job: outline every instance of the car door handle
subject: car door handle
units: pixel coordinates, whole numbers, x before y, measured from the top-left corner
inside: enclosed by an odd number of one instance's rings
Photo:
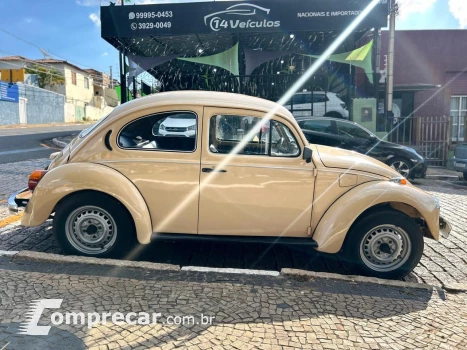
[[[228,171],[224,170],[217,170],[214,168],[202,168],[202,172],[207,173],[217,172],[220,173],[225,173]]]

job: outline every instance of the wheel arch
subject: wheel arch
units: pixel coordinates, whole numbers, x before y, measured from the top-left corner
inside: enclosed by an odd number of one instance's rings
[[[90,163],[71,163],[55,168],[46,174],[36,188],[25,210],[21,223],[26,226],[38,226],[46,221],[64,199],[76,194],[91,191],[106,194],[121,203],[130,214],[134,222],[138,241],[142,244],[149,244],[152,231],[152,222],[148,207],[142,195],[133,183],[127,178],[116,170],[100,164]]]
[[[419,219],[423,221],[422,230],[425,236],[439,240],[439,210],[432,196],[410,185],[404,186],[387,181],[373,183],[367,183],[356,187],[339,198],[325,213],[317,225],[312,237],[318,244],[317,250],[326,253],[336,253],[340,251],[344,244],[348,233],[359,220],[372,213],[382,210],[389,209],[401,212],[414,219]]]

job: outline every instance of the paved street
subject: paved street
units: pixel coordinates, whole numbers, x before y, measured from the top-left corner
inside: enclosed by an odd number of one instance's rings
[[[45,147],[42,144],[44,140],[49,140],[53,138],[78,133],[88,126],[84,124],[80,125],[54,126],[35,128],[22,128],[0,129],[0,164],[21,161],[31,159],[36,159],[48,157],[52,153],[58,150]]]
[[[156,242],[135,255],[136,259],[186,266],[190,265],[216,267],[247,268],[270,270],[277,270],[288,267],[317,271],[341,273],[352,273],[345,264],[334,256],[322,256],[312,251],[308,252],[278,245],[271,247],[266,245],[238,244]],[[417,185],[439,197],[442,205],[442,215],[452,223],[453,229],[450,239],[439,242],[426,240],[425,253],[419,266],[405,279],[416,282],[424,282],[438,286],[454,283],[465,283],[467,279],[467,235],[466,231],[467,217],[467,183],[459,181],[444,181],[418,180]],[[51,232],[51,221],[40,227],[27,229],[16,223],[0,228],[0,250],[27,250],[60,253]],[[4,200],[15,190],[25,186],[29,172],[35,168],[44,168],[48,159],[37,159],[37,160],[4,164],[0,173],[0,200]],[[0,219],[9,215],[4,204],[0,209]]]
[[[0,258],[0,282],[4,286],[0,292],[0,348],[13,349],[150,349],[294,349],[467,349],[467,294],[447,294],[440,290],[404,288],[372,284],[320,279],[308,281],[287,277],[254,276],[178,271],[163,271],[67,263],[62,264],[5,258]],[[110,315],[105,324],[99,323],[89,330],[87,324],[51,324],[52,312],[69,313],[127,313],[132,312],[161,313],[157,324],[135,325],[113,322]],[[52,327],[48,336],[26,336],[17,334],[20,323],[26,321],[25,316],[31,302],[40,299],[64,299],[58,309],[44,309],[38,325]],[[194,317],[183,324],[173,325],[170,316]],[[212,324],[202,322],[202,315],[211,319]]]

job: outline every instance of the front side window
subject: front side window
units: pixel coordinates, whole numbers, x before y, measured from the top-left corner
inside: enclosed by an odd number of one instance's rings
[[[197,130],[197,117],[194,112],[169,112],[156,114],[140,118],[126,125],[119,134],[118,139],[118,144],[121,148],[128,149],[153,150],[166,151],[194,152],[196,148]]]
[[[325,94],[314,94],[313,97],[313,102],[316,103],[323,103],[328,101],[328,99]]]
[[[236,148],[239,154],[247,155],[280,156],[292,157],[300,155],[300,149],[296,140],[292,132],[284,125],[276,121],[270,121],[260,127],[261,118],[246,116],[224,115],[217,115],[212,117],[210,121],[209,148],[212,153],[228,154],[233,152]],[[241,148],[237,149],[241,141],[246,141]]]
[[[465,122],[467,115],[467,96],[452,96],[451,99],[451,109],[450,113],[452,120],[452,142],[465,141],[464,129],[465,131]]]
[[[354,138],[369,139],[372,135],[367,131],[361,127],[353,124],[338,121],[337,124],[338,134],[345,137]]]
[[[270,143],[271,150],[270,155],[278,157],[294,157],[298,156],[301,152],[300,148],[295,137],[288,127],[281,123],[276,121],[271,121],[271,145]]]

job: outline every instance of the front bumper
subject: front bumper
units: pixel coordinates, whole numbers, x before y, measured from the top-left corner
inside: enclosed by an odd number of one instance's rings
[[[411,178],[425,178],[426,176],[428,166],[426,162],[422,162],[414,166],[414,167],[411,172]]]
[[[19,208],[24,207],[27,205],[32,195],[32,192],[27,188],[25,188],[14,193],[9,197],[8,202],[8,208],[11,214],[16,214],[19,212]]]
[[[441,217],[440,216],[439,221],[440,233],[442,237],[446,239],[449,238],[452,227],[451,226],[446,220]]]

